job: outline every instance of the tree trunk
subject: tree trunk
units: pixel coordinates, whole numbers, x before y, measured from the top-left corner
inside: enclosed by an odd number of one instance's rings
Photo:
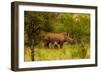
[[[33,62],[34,60],[34,40],[32,38],[31,45],[31,58]]]

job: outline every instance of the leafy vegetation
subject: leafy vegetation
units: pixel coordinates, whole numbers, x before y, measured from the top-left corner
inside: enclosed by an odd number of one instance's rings
[[[24,56],[25,61],[29,61],[33,60],[31,61],[37,60],[35,61],[46,60],[56,60],[61,59],[59,60],[64,59],[77,59],[86,58],[90,58],[90,16],[89,14],[75,13],[65,13],[49,12],[37,12],[29,11],[25,11],[24,14],[24,21],[25,25],[24,30],[24,37],[25,53],[25,58]],[[51,44],[49,48],[44,47],[44,45],[43,41],[42,41],[46,31],[47,34],[48,32],[55,33],[66,32],[71,33],[72,38],[77,41],[76,44],[71,45],[71,44],[65,42],[63,46],[63,48],[55,48],[51,47],[54,45],[52,45]]]

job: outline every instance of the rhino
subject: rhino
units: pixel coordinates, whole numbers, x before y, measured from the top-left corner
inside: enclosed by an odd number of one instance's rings
[[[68,43],[72,44],[76,43],[73,41],[75,40],[70,37],[70,33],[63,32],[61,33],[54,33],[48,32],[50,33],[46,33],[43,39],[44,45],[44,46],[49,48],[49,45],[50,43],[54,45],[55,48],[58,48],[60,45],[60,49],[61,47],[62,49],[64,42],[68,42]]]

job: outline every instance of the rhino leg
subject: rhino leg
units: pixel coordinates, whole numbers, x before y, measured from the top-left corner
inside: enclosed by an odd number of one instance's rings
[[[56,40],[54,43],[54,48],[59,48],[58,42]]]
[[[63,48],[63,42],[60,42],[60,48]]]
[[[45,42],[44,46],[48,48],[49,48],[49,42]]]

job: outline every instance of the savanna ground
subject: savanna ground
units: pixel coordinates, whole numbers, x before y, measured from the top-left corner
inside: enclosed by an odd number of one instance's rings
[[[86,43],[84,48],[77,44],[78,45],[72,45],[65,43],[63,46],[63,48],[55,48],[55,49],[51,47],[52,48],[46,48],[44,47],[40,48],[38,47],[34,49],[34,59],[35,61],[50,60],[62,60],[66,59],[64,60],[69,59],[83,59],[90,58],[90,46],[87,44]],[[31,61],[31,50],[28,46],[26,49],[25,47],[25,61]],[[85,47],[85,53],[83,50]]]
[[[24,14],[24,21],[25,25],[24,30],[24,61],[35,61],[52,60],[59,60],[76,59],[85,59],[90,58],[90,27],[90,16],[89,14],[79,13],[65,13],[49,12],[39,12],[29,11],[25,11]],[[67,32],[71,33],[72,39],[79,41],[81,42],[79,42],[75,44],[71,44],[66,42],[63,44],[63,48],[53,48],[53,44],[52,46],[50,43],[49,48],[47,48],[45,47],[43,42],[41,42],[43,38],[44,34],[44,32],[58,33],[63,32]],[[84,39],[84,41],[82,41],[80,40]],[[34,48],[33,50],[31,49]]]

